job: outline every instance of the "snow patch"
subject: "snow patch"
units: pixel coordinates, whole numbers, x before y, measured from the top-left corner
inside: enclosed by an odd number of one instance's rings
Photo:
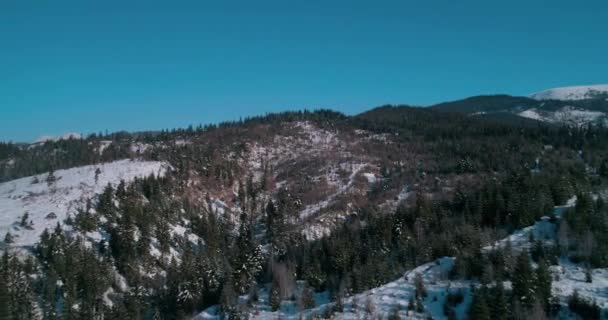
[[[35,143],[43,143],[49,141],[69,140],[70,139],[82,139],[82,138],[81,134],[77,133],[69,132],[71,133],[66,133],[60,136],[53,136],[45,135],[38,138],[33,142]]]
[[[55,182],[47,182],[48,173],[38,175],[0,183],[0,237],[4,238],[4,235],[9,231],[14,238],[11,245],[18,247],[30,246],[36,243],[44,229],[52,230],[58,223],[66,219],[68,215],[74,215],[78,209],[84,207],[87,200],[102,192],[108,184],[116,186],[120,181],[131,182],[137,177],[145,177],[151,174],[164,175],[169,166],[162,162],[122,160],[108,163],[73,168],[54,172]],[[22,225],[21,220],[26,212],[28,217]],[[95,175],[96,169],[100,169],[100,175]],[[96,238],[100,236],[92,233],[91,237]]]
[[[562,123],[573,126],[580,127],[589,124],[601,122],[607,116],[604,112],[580,109],[570,106],[566,106],[556,111],[542,111],[534,108],[523,111],[517,114],[522,117],[536,120],[551,123]]]
[[[554,88],[545,90],[531,94],[530,97],[537,100],[578,100],[589,99],[608,94],[608,84],[601,84],[599,85],[574,86]]]

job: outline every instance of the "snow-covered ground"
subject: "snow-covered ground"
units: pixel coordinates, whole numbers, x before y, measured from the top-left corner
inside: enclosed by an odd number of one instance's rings
[[[604,310],[608,309],[608,269],[593,269],[591,273],[592,275],[592,283],[586,282],[585,268],[579,265],[574,264],[566,259],[560,259],[559,265],[550,267],[553,277],[552,290],[553,294],[559,297],[565,305],[567,297],[573,294],[574,290],[577,290],[580,296],[590,301],[594,301]]]
[[[600,94],[608,94],[608,84],[601,84],[599,85],[574,86],[554,88],[545,90],[531,94],[530,97],[537,100],[547,100],[551,99],[558,100],[579,100],[593,98]]]
[[[534,108],[523,111],[517,114],[522,117],[550,123],[563,123],[569,125],[578,127],[589,124],[597,123],[606,120],[607,116],[605,113],[598,111],[594,111],[579,109],[569,106],[567,106],[553,112],[549,111],[541,111]]]
[[[170,166],[161,162],[121,160],[113,162],[55,171],[54,175],[57,181],[51,183],[47,182],[48,173],[38,175],[0,183],[0,240],[3,240],[7,232],[11,233],[14,241],[11,245],[17,247],[31,246],[36,243],[45,228],[51,229],[84,206],[87,200],[102,192],[108,184],[117,185],[122,179],[126,182],[132,181],[137,177],[143,177],[151,175],[163,175]],[[22,216],[27,213],[28,217],[22,226]],[[96,180],[96,169],[101,170]]]
[[[340,184],[337,191],[333,194],[329,196],[323,201],[307,206],[300,212],[299,216],[302,221],[320,210],[330,205],[336,197],[346,192],[353,184],[357,175],[367,164],[348,164],[347,167],[351,173],[348,178],[348,182],[345,184]]]
[[[479,285],[475,282],[464,280],[450,281],[447,277],[455,262],[454,257],[445,257],[422,265],[405,273],[398,279],[381,286],[344,299],[344,311],[336,315],[338,319],[356,319],[381,317],[385,318],[393,312],[395,306],[399,306],[400,317],[410,319],[427,319],[429,315],[434,319],[446,319],[443,310],[443,306],[449,293],[461,292],[464,297],[463,302],[454,307],[458,319],[464,319],[472,299],[470,290],[472,285]],[[592,269],[592,283],[585,282],[585,269],[563,258],[559,264],[550,268],[553,278],[552,292],[565,307],[568,298],[576,289],[581,297],[596,301],[603,310],[608,309],[608,269]],[[317,307],[315,308],[298,312],[294,301],[284,301],[279,311],[271,312],[268,303],[268,293],[263,288],[259,293],[260,301],[256,303],[250,316],[251,319],[299,319],[323,314],[335,304],[328,301],[326,292],[316,294],[315,299]],[[533,225],[522,229],[484,248],[484,251],[503,246],[509,242],[514,251],[530,248],[532,239],[550,241],[555,234],[555,226],[547,216]],[[423,301],[425,313],[416,313],[407,310],[410,299],[415,295],[415,276],[420,274],[424,282],[428,295]],[[218,319],[216,307],[211,307],[200,314],[194,319]],[[554,214],[559,218],[563,212],[576,204],[576,197],[572,197],[566,205],[555,207]],[[366,305],[373,305],[373,315],[369,314]],[[504,282],[505,288],[511,288],[510,282]]]
[[[544,111],[540,111],[534,108],[523,111],[518,114],[519,116],[540,121],[554,123],[564,123],[575,126],[581,126],[587,124],[596,122],[607,115],[605,113],[597,111],[582,110],[571,107],[564,107],[554,112]]]
[[[82,135],[78,133],[69,132],[71,133],[66,133],[60,136],[47,136],[49,135],[42,136],[38,138],[33,142],[35,143],[43,143],[47,141],[55,141],[73,139],[82,139]]]

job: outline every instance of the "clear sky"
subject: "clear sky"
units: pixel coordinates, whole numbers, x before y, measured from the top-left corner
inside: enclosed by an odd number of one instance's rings
[[[584,84],[608,83],[608,0],[576,1],[548,0],[470,1],[466,0],[422,1],[315,1],[229,1],[72,1],[0,0],[0,140],[30,141],[41,135],[57,135],[67,132],[89,133],[103,131],[158,129],[235,119],[244,116],[291,109],[330,108],[352,114],[386,103],[424,105],[479,94],[504,93],[523,95],[550,87]]]

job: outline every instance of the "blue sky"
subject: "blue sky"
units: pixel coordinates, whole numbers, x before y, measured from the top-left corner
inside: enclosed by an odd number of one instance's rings
[[[522,95],[550,87],[608,82],[608,1],[491,1],[326,1],[68,1],[0,0],[0,140],[30,141],[41,135],[58,135],[65,132],[88,133],[102,131],[158,129],[235,119],[244,116],[291,109],[330,108],[352,114],[386,103],[426,105],[478,94],[503,93]]]

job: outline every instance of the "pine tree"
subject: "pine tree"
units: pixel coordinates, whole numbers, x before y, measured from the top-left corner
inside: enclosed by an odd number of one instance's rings
[[[608,178],[608,160],[604,160],[601,165],[599,169],[599,174],[603,177]]]
[[[524,251],[518,256],[514,272],[513,279],[513,297],[519,301],[523,305],[528,308],[532,307],[534,300],[534,276],[532,272],[527,252]]]
[[[0,274],[0,282],[2,282],[2,284],[0,284],[0,320],[10,320],[11,318],[10,298],[9,295],[6,279]],[[1,269],[0,267],[0,271],[2,271]]]
[[[6,244],[10,244],[14,242],[14,239],[11,233],[9,232],[7,232],[4,239],[4,243]]]
[[[547,264],[545,260],[541,260],[538,265],[537,269],[535,271],[535,289],[538,300],[543,308],[544,310],[548,311],[549,309],[551,298],[551,285],[552,281],[551,276]]]
[[[57,180],[56,176],[55,175],[53,170],[51,168],[51,170],[48,174],[46,180],[48,186],[51,187]]]
[[[270,302],[271,310],[273,311],[277,311],[280,307],[281,303],[281,299],[279,291],[278,286],[274,285],[271,287],[270,294]]]
[[[504,320],[508,319],[510,307],[507,299],[507,295],[504,288],[502,281],[498,281],[496,285],[493,289],[493,293],[490,302],[492,319],[497,320]]]
[[[101,172],[100,168],[96,168],[95,172],[94,181],[95,179],[95,184],[97,184],[99,180],[99,175],[100,177]]]
[[[310,309],[315,307],[314,293],[310,286],[306,285],[303,290],[301,296],[300,300],[300,304],[302,309]]]
[[[221,306],[220,306],[222,314],[227,315],[232,314],[236,310],[235,305],[237,301],[237,297],[232,284],[232,280],[229,278],[227,278],[221,293],[221,302],[220,300]]]
[[[469,319],[474,320],[488,320],[492,319],[489,307],[486,298],[487,290],[484,286],[480,289],[474,290],[473,295],[473,300],[469,312]]]

